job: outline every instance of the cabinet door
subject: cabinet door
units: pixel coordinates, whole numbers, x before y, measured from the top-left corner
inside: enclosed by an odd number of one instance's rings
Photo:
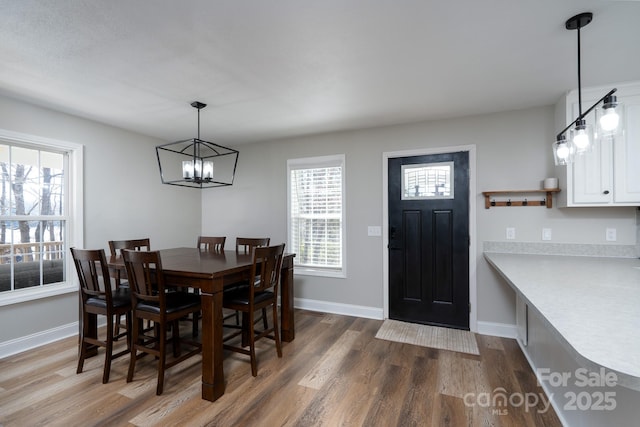
[[[573,164],[567,166],[567,171],[571,176],[573,188],[573,203],[578,204],[605,204],[610,203],[612,199],[611,172],[611,141],[593,142],[593,148],[590,152],[577,156]],[[595,128],[595,123],[594,114],[592,113],[585,118],[588,124]],[[573,102],[572,109],[572,117],[576,118],[579,114],[578,104]],[[596,98],[592,101],[588,99],[583,101],[583,106],[589,106],[598,99]]]
[[[591,152],[578,156],[568,172],[572,174],[573,188],[573,202],[577,204],[583,203],[588,204],[595,204],[600,203],[605,204],[610,203],[612,197],[610,164],[611,164],[611,141],[603,141],[596,144]]]
[[[615,188],[614,195],[614,203],[635,203],[640,204],[640,95],[626,96],[623,101],[625,106],[624,114],[625,134],[623,138],[613,141],[613,176]]]

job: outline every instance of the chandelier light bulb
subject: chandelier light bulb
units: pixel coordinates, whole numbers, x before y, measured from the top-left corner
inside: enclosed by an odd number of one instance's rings
[[[558,145],[556,151],[557,157],[560,159],[567,159],[569,155],[570,150],[566,143],[564,143]]]
[[[566,139],[564,135],[558,135],[553,145],[553,150],[555,165],[566,165],[573,162],[573,158],[575,150],[571,142]]]
[[[588,128],[585,120],[583,119],[577,121],[572,137],[573,144],[578,153],[583,153],[589,150],[590,142],[590,137]]]
[[[196,179],[200,179],[202,176],[202,161],[200,158],[196,158],[195,160],[194,169],[194,176]]]
[[[203,176],[202,174],[203,179],[208,180],[209,180],[213,179],[213,175],[214,165],[212,161],[204,161],[203,166]]]
[[[194,178],[194,171],[193,162],[191,161],[182,161],[183,178],[189,180]]]
[[[588,147],[589,143],[589,138],[585,130],[581,129],[582,130],[577,130],[576,134],[574,136],[573,141],[575,145],[578,150],[582,150]]]
[[[600,118],[600,125],[603,131],[612,131],[616,129],[619,123],[619,116],[614,107],[609,108],[605,108],[604,113]]]

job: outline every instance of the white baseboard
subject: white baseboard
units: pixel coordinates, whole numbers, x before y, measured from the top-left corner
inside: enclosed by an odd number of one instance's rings
[[[491,322],[479,321],[477,323],[477,333],[485,335],[496,336],[506,338],[517,338],[517,325]]]
[[[78,335],[78,322],[71,323],[27,336],[18,338],[0,343],[0,359],[68,337]],[[381,308],[339,303],[299,298],[294,298],[294,307],[314,311],[359,317],[379,320],[383,319],[383,309]],[[478,328],[477,333],[508,338],[517,338],[517,325],[478,321]]]
[[[379,320],[383,320],[383,309],[381,308],[355,305],[315,300],[299,298],[294,298],[294,307],[307,310],[328,313],[345,315]]]
[[[0,343],[0,359],[25,351],[72,336],[78,335],[79,326],[78,322],[71,323],[23,337],[18,338]],[[383,312],[382,308],[370,307],[306,299],[298,298],[294,298],[294,306],[297,308],[315,311],[381,320],[383,317]],[[98,326],[102,326],[107,323],[101,315]]]
[[[73,322],[68,324],[60,326],[33,334],[0,343],[0,359],[25,351],[53,342],[72,336],[77,336],[79,329],[79,322]]]
[[[384,319],[382,308],[354,305],[301,298],[294,298],[294,306],[297,308],[320,312],[338,314],[380,320]],[[478,328],[477,333],[493,336],[516,339],[517,335],[517,329],[516,325],[491,322],[477,321]]]

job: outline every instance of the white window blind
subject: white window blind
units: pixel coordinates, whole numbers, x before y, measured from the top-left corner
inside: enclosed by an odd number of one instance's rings
[[[344,156],[329,156],[320,158],[289,160],[289,249],[297,254],[294,260],[296,266],[305,268],[307,273],[315,270],[319,275],[323,272],[344,272]]]

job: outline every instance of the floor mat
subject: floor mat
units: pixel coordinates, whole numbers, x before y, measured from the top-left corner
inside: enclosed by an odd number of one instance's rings
[[[403,322],[387,318],[376,334],[376,338],[386,340],[416,345],[425,347],[429,347],[477,355],[480,355],[474,333],[468,331]]]

